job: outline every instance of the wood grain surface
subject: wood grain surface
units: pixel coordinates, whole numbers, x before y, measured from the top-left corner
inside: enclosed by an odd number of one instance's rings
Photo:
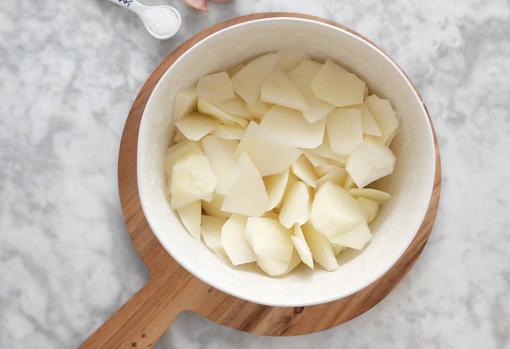
[[[327,329],[347,321],[367,311],[385,297],[407,273],[417,260],[429,237],[438,207],[440,188],[441,170],[439,152],[435,135],[436,153],[436,168],[433,192],[426,216],[415,238],[405,253],[385,275],[366,288],[351,296],[334,302],[313,306],[294,308],[268,307],[247,302],[220,292],[191,275],[172,259],[152,233],[144,216],[139,199],[136,174],[136,156],[138,132],[142,115],[147,101],[159,79],[178,57],[196,43],[215,32],[232,25],[257,19],[273,17],[294,17],[310,19],[323,22],[352,31],[328,20],[306,15],[290,13],[264,13],[235,18],[213,26],[191,38],[166,57],[150,76],[139,93],[127,118],[121,142],[118,169],[120,199],[127,228],[135,248],[150,272],[150,281],[103,325],[98,328],[79,348],[149,348],[153,346],[179,313],[187,310],[195,312],[217,323],[254,334],[281,336],[306,334]]]

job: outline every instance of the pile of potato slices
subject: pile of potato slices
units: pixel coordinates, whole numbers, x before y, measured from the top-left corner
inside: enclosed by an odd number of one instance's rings
[[[330,59],[320,64],[304,52],[279,51],[265,54],[228,70],[204,76],[195,85],[179,91],[175,96],[173,109],[176,131],[173,144],[167,150],[165,164],[167,191],[171,205],[192,237],[205,243],[209,249],[234,266],[255,262],[261,270],[272,276],[286,275],[302,262],[311,269],[318,265],[329,272],[338,268],[337,256],[346,249],[362,250],[371,239],[370,223],[375,219],[383,202],[391,198],[390,193],[367,187],[373,182],[392,173],[395,165],[395,157],[389,146],[399,127],[399,120],[389,101],[372,94],[363,80]]]

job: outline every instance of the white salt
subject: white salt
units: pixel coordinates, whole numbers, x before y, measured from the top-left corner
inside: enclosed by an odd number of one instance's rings
[[[164,6],[156,6],[152,7],[149,7],[142,12],[142,19],[147,28],[154,36],[163,38],[172,36],[179,28],[180,24],[180,20],[178,15],[172,8]]]

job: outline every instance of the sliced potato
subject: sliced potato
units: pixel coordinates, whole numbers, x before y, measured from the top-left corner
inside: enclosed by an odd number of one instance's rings
[[[177,160],[173,166],[170,186],[171,202],[172,208],[176,209],[189,204],[197,200],[206,200],[210,198],[213,192],[217,182],[216,176],[210,165],[207,157],[203,155],[190,155]]]
[[[367,223],[372,223],[379,211],[379,203],[376,201],[368,199],[362,197],[358,197],[360,198],[357,198],[358,203],[365,216]]]
[[[321,68],[322,64],[308,59],[303,61],[288,74],[289,77],[296,86],[306,98],[310,107],[307,111],[303,111],[303,115],[306,120],[312,123],[321,120],[336,107],[316,97],[311,86],[313,80]]]
[[[304,60],[311,58],[308,54],[302,51],[294,50],[281,50],[276,53],[278,57],[277,66],[284,72],[289,72]]]
[[[352,177],[351,177],[348,172],[344,181],[343,187],[344,189],[349,190],[355,187],[355,183],[353,181]]]
[[[289,170],[287,170],[279,174],[274,175],[265,177],[264,180],[265,185],[268,195],[268,204],[267,211],[271,210],[278,206],[282,200],[285,190],[287,186],[289,175]]]
[[[328,164],[329,162],[329,160],[328,159],[310,152],[311,151],[305,150],[304,150],[303,154],[314,167],[317,167],[321,165]]]
[[[187,140],[185,136],[178,130],[176,130],[174,138],[173,137],[174,142],[178,143],[184,141],[186,141]]]
[[[343,188],[330,182],[325,182],[318,190],[313,201],[310,216],[310,223],[321,233],[328,237],[334,236],[348,231],[361,222],[365,222],[365,218],[356,200]]]
[[[250,245],[244,237],[244,232],[247,220],[247,218],[239,215],[233,215],[229,218],[228,218],[222,227],[221,232],[221,243],[228,257],[233,265],[237,265],[249,263],[256,261],[256,257]]]
[[[202,203],[202,207],[207,216],[211,216],[224,218],[228,218],[231,214],[227,212],[225,212],[221,210],[221,206],[223,202],[223,195],[213,194],[212,198],[211,198],[210,202],[203,200]]]
[[[199,79],[196,89],[196,92],[198,96],[210,101],[214,102],[218,102],[230,99],[235,97],[232,81],[226,71],[221,72],[204,76]]]
[[[201,139],[208,134],[213,130],[219,125],[219,121],[218,121],[203,114],[197,113],[192,113],[175,122],[175,125],[177,128],[188,140],[197,141]]]
[[[370,140],[365,139],[349,156],[347,160],[346,169],[349,174],[358,187],[362,188],[372,182],[390,174],[393,173],[395,162],[395,156],[387,146]]]
[[[246,127],[248,125],[248,121],[240,117],[232,115],[222,110],[216,106],[212,103],[202,98],[198,98],[197,108],[199,112],[212,116],[221,122],[227,125],[238,125],[242,127]]]
[[[188,232],[192,237],[196,239],[200,239],[201,214],[201,205],[200,201],[195,201],[185,206],[178,208],[177,212],[184,226]]]
[[[246,119],[251,117],[252,113],[247,109],[246,104],[240,97],[236,96],[230,99],[218,102],[214,102],[213,104],[222,110],[231,115],[239,117]]]
[[[245,131],[241,127],[225,125],[219,125],[218,127],[211,132],[211,134],[218,136],[220,138],[227,140],[239,140],[241,139],[244,132]]]
[[[346,247],[338,245],[331,243],[333,244],[331,244],[334,255],[337,256],[343,251],[347,248]]]
[[[361,112],[361,120],[363,132],[363,134],[368,135],[379,136],[383,135],[375,120],[372,114],[368,108],[365,104],[359,104],[361,105],[356,105],[351,107],[354,108],[359,109]]]
[[[301,263],[301,259],[297,251],[295,250],[293,250],[293,251],[286,274],[290,273],[293,269],[294,269]]]
[[[332,271],[338,269],[338,263],[335,256],[331,245],[327,238],[314,228],[312,224],[308,223],[304,225],[303,224],[302,228],[304,235],[306,241],[311,251],[313,259],[316,262],[328,271]]]
[[[201,233],[204,243],[215,253],[219,256],[223,257],[225,256],[225,252],[221,243],[221,230],[225,222],[224,218],[202,215],[201,220]]]
[[[308,190],[304,182],[298,181],[291,186],[284,200],[280,211],[279,218],[280,223],[286,228],[289,229],[295,224],[301,225],[308,221],[310,214],[310,198]]]
[[[174,99],[172,119],[177,120],[181,119],[182,117],[190,113],[196,109],[197,101],[197,95],[195,86],[191,86],[181,90],[176,94]]]
[[[287,76],[279,68],[275,68],[263,85],[261,89],[261,100],[268,103],[272,103],[281,106],[302,111],[310,109],[307,100],[301,92]]]
[[[328,142],[333,152],[342,155],[348,155],[362,143],[363,139],[363,133],[361,121],[361,111],[353,108],[338,108],[328,115],[327,120],[326,132],[328,138]]]
[[[260,91],[262,86],[273,70],[279,57],[274,53],[269,53],[253,60],[248,63],[236,73],[232,78],[235,93],[236,93],[250,105],[254,105],[260,97]]]
[[[380,203],[388,200],[392,197],[390,193],[384,192],[384,191],[371,188],[354,188],[349,190],[349,192],[352,196],[356,198],[360,198],[360,197],[376,201]]]
[[[294,227],[294,235],[291,236],[295,248],[301,260],[311,269],[314,267],[312,253],[305,239],[301,226],[296,224]]]
[[[266,211],[268,204],[268,197],[262,177],[247,153],[242,152],[239,157],[237,163],[232,172],[231,181],[224,199],[221,210],[241,215],[258,217],[263,215]]]
[[[336,64],[331,60],[327,60],[315,77],[312,82],[312,90],[318,98],[335,106],[340,107],[354,105],[363,103],[365,83],[354,74],[350,73]]]
[[[252,105],[250,105],[246,103],[246,109],[257,119],[262,119],[265,114],[272,106],[271,104],[264,102],[259,99]]]
[[[289,146],[281,142],[278,138],[274,136],[267,130],[254,122],[251,122],[246,130],[236,151],[236,155],[244,151],[247,153],[259,171],[262,176],[267,176],[281,173],[288,169],[293,162],[300,156],[301,151],[294,147]]]
[[[317,174],[314,169],[312,165],[304,155],[301,155],[291,166],[292,172],[307,185],[315,189],[317,185]]]
[[[274,136],[278,138],[281,142],[295,147],[306,148],[317,148],[322,144],[324,137],[324,132],[326,125],[326,120],[322,120],[312,124],[305,120],[301,112],[291,109],[275,105],[265,114],[259,125],[268,130]]]
[[[185,141],[185,142],[178,143],[167,149],[165,159],[165,165],[164,165],[166,173],[171,175],[172,169],[177,159],[186,157],[192,155],[204,155],[198,143]]]
[[[393,109],[390,102],[375,95],[371,95],[365,99],[365,104],[370,111],[378,126],[382,133],[382,135],[378,138],[381,143],[388,145],[391,141],[398,130],[399,122],[394,110]]]
[[[290,266],[290,260],[289,262],[278,260],[263,258],[257,258],[257,264],[260,268],[262,270],[267,274],[271,276],[279,276],[284,275],[289,272]],[[292,255],[291,258],[292,260]]]
[[[245,236],[249,236],[248,241],[251,240],[253,249],[257,257],[259,266],[270,275],[274,276],[283,274],[287,272],[294,248],[290,232],[286,229],[276,220],[270,218],[258,217],[249,217],[245,229]]]
[[[331,182],[338,185],[343,186],[347,173],[344,169],[333,165],[327,164],[316,167],[316,171],[320,176],[317,182],[318,186],[320,186],[326,182],[330,181]]]
[[[201,143],[205,154],[208,157],[211,167],[215,173],[217,178],[217,184],[215,188],[215,192],[222,195],[226,194],[228,189],[229,188],[233,170],[236,164],[235,152],[238,145],[238,141],[225,140],[213,135],[211,135],[204,138]]]
[[[336,235],[328,237],[331,242],[335,244],[351,248],[358,250],[362,250],[367,243],[371,240],[372,235],[368,226],[366,222],[361,222],[356,225],[346,232]]]
[[[316,148],[306,150],[306,152],[320,156],[337,162],[340,164],[345,164],[346,160],[346,157],[335,153],[332,151],[329,145],[326,141],[327,141],[327,137],[325,137],[325,142],[318,147]]]

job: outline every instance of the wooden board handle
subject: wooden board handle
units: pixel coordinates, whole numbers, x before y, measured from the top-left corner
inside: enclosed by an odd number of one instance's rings
[[[189,302],[189,295],[197,292],[196,283],[190,282],[192,278],[190,274],[186,276],[173,277],[174,273],[167,273],[153,278],[136,294],[126,303],[105,323],[99,328],[81,345],[78,349],[93,349],[106,348],[110,349],[125,348],[135,349],[152,348],[180,312],[187,309]]]

